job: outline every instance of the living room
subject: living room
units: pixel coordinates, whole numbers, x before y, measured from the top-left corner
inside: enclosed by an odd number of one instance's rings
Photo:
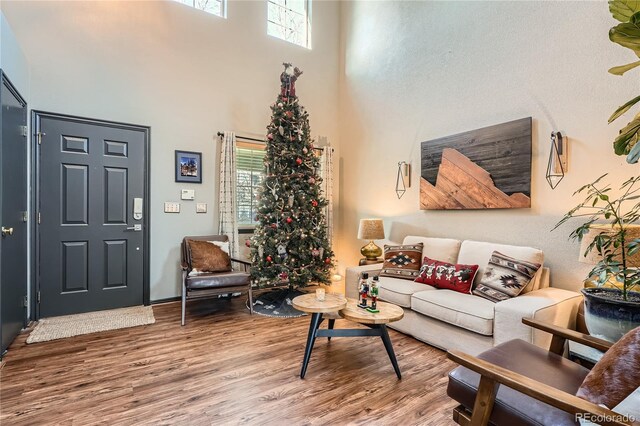
[[[2,102],[11,97],[18,114],[2,116],[2,318],[1,421],[10,424],[238,424],[466,424],[544,424],[562,424],[591,416],[603,424],[632,424],[638,405],[638,341],[625,356],[610,355],[609,346],[627,343],[635,329],[620,319],[630,334],[604,338],[590,329],[582,288],[623,288],[624,296],[640,291],[635,268],[634,200],[593,222],[609,223],[622,213],[630,268],[622,267],[617,254],[589,261],[584,250],[622,250],[581,226],[591,217],[572,217],[554,229],[567,213],[589,196],[590,215],[625,196],[620,187],[636,174],[638,126],[637,105],[608,124],[615,110],[637,94],[638,69],[608,70],[638,60],[636,2],[486,2],[266,0],[154,1],[5,1],[0,2]],[[532,353],[557,356],[562,368],[581,377],[540,402],[554,384],[515,368],[514,372],[544,386],[524,382],[535,396],[493,374],[471,401],[456,399],[451,374],[461,363],[470,370],[480,354],[523,339]],[[454,192],[442,190],[443,154],[429,151],[438,145],[461,155],[465,170],[483,169],[499,196],[521,194],[519,206],[497,204],[463,205],[473,191],[462,183]],[[248,284],[216,287],[205,280],[188,280],[197,239],[209,246],[236,245],[234,270],[251,275]],[[474,295],[496,252],[535,267],[521,293],[498,302]],[[436,314],[434,295],[449,292],[414,280],[428,271],[426,258],[456,266],[477,266],[460,303]],[[301,225],[312,214],[319,243],[309,260],[317,275],[282,270],[300,239],[275,244],[264,236]],[[313,174],[298,182],[277,162],[290,154],[277,148],[290,129],[277,127],[289,112],[303,148],[296,159]],[[620,371],[625,384],[613,379],[598,395],[625,394],[611,401],[575,396],[585,376],[606,368]],[[306,189],[291,194],[300,211],[270,229],[266,203],[288,201],[281,173]],[[531,412],[553,412],[557,417],[505,420],[510,395],[527,398]],[[115,190],[95,180],[104,165],[104,176],[129,191],[126,202],[112,211],[99,202]],[[138,308],[130,324],[121,314],[85,334],[90,321],[69,316]],[[100,242],[104,256],[82,245],[103,231],[90,227],[92,214],[113,215]],[[48,320],[65,316],[67,322],[35,343],[27,341]],[[96,276],[111,283],[105,295],[83,302]],[[60,143],[77,158],[101,151],[108,160],[68,161],[59,156]],[[409,250],[417,254],[374,284],[374,277]],[[273,286],[309,294],[305,303],[291,295],[270,301]],[[363,283],[380,291],[364,292],[371,311],[371,296],[379,296],[380,313],[363,310]],[[489,153],[476,159],[468,145],[491,141]],[[443,191],[460,204],[454,207],[429,204]],[[573,339],[607,352],[600,362],[586,347],[567,342]],[[250,175],[246,189],[227,157]],[[83,131],[110,135],[94,147]],[[264,314],[277,301],[288,314]],[[609,31],[622,24],[633,28],[628,35]],[[227,178],[236,192],[247,198],[227,197]],[[626,310],[639,324],[638,302]],[[317,205],[297,201],[321,193]],[[612,191],[596,195],[588,191],[610,185]],[[13,119],[21,130],[5,136]],[[120,298],[113,296],[124,287],[135,290]],[[573,192],[607,174],[596,186]],[[404,279],[389,278],[416,266]],[[72,287],[58,291],[58,277]],[[425,165],[437,157],[432,176]],[[582,241],[569,236],[578,228]],[[604,361],[624,364],[604,368]],[[500,384],[497,394],[486,386]]]

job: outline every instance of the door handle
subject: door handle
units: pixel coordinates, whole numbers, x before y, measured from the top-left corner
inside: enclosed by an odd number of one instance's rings
[[[5,228],[4,225],[1,229],[2,237],[9,236],[13,235],[14,231],[13,227]]]
[[[141,231],[142,229],[142,225],[140,224],[136,224],[133,226],[127,227],[126,230],[129,231]]]

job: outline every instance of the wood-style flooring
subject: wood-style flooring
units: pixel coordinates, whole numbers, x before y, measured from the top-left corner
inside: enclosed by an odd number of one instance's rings
[[[192,425],[325,425],[359,424],[366,425],[452,425],[451,414],[455,404],[446,395],[447,374],[455,365],[440,351],[403,334],[389,330],[403,376],[402,380],[397,379],[379,337],[318,339],[304,381],[299,375],[310,317],[279,319],[249,314],[241,299],[231,300],[201,300],[188,303],[187,326],[180,327],[180,304],[174,303],[154,306],[156,324],[29,345],[25,343],[28,333],[21,334],[9,349],[0,369],[0,425],[94,424],[117,425],[163,424]],[[338,319],[336,328],[352,328],[354,324]]]

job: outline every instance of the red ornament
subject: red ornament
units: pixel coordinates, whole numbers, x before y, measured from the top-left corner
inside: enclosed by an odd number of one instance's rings
[[[273,140],[273,136],[270,132],[267,136],[267,137],[269,140]]]
[[[286,220],[286,221],[289,225],[293,220],[291,217],[287,217]]]
[[[272,229],[277,229],[277,225],[276,223],[272,223],[271,226]]]
[[[298,158],[295,160],[297,165],[301,165],[302,163],[302,159],[300,158]]]
[[[288,98],[287,97],[283,97],[282,100],[284,102],[288,102]]]
[[[331,262],[331,258],[326,258],[325,260],[325,264],[330,264]]]
[[[272,262],[272,258],[269,254],[266,258],[267,262]]]
[[[279,277],[283,280],[287,280],[288,278],[288,273],[284,272],[283,272],[279,274]]]
[[[317,207],[318,206],[318,202],[316,200],[312,200],[311,203],[313,207]]]
[[[289,118],[292,118],[293,114],[293,112],[291,111],[286,111],[285,115]]]
[[[250,240],[246,239],[248,240],[245,240],[245,243],[246,247],[250,247]]]

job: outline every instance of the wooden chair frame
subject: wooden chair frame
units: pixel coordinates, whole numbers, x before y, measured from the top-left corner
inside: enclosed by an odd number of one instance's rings
[[[481,426],[488,425],[498,389],[500,385],[505,385],[515,390],[573,415],[586,414],[602,419],[599,424],[610,426],[640,425],[638,421],[624,422],[620,414],[522,375],[456,350],[448,351],[448,357],[459,364],[481,375],[481,377],[472,413],[461,405],[455,408],[453,414],[453,420],[460,425]],[[566,341],[570,340],[604,352],[611,347],[613,343],[571,330],[544,323],[533,319],[523,318],[523,323],[537,329],[548,332],[553,335],[550,347],[550,352],[562,355]]]

